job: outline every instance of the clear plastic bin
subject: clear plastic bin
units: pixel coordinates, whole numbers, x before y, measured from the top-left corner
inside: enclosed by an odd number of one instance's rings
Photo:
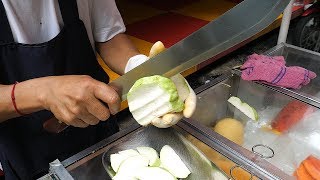
[[[274,88],[277,89],[281,89],[285,91],[289,95],[320,108],[320,53],[315,52],[291,45],[285,43],[278,45],[264,53],[264,54],[272,56],[284,56],[287,66],[300,66],[312,71],[316,73],[317,77],[311,81],[308,85],[296,90],[284,88]]]
[[[223,130],[225,134],[223,135],[236,144],[260,155],[265,159],[288,175],[293,176],[294,172],[302,161],[310,155],[320,158],[320,111],[314,107],[276,91],[264,85],[242,80],[237,74],[233,74],[220,82],[197,94],[198,100],[197,108],[195,113],[191,119],[199,122],[205,127],[217,132]],[[280,112],[291,102],[298,102],[298,106],[308,109],[308,111],[301,110],[296,114],[303,113],[297,123],[293,123],[287,130],[280,132],[272,125]],[[244,114],[228,102],[229,97],[236,96],[256,110],[260,118],[256,121],[251,119]],[[233,118],[232,123],[226,124],[217,131],[217,124],[225,118]],[[217,162],[223,157],[205,153],[213,162]],[[294,114],[297,109],[292,109],[286,112],[287,114]],[[291,125],[281,121],[280,125]],[[204,153],[207,150],[198,146]]]

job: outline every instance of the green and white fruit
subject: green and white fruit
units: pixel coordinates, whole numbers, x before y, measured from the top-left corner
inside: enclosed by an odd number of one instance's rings
[[[176,180],[176,178],[186,178],[190,174],[189,170],[180,158],[170,146],[164,145],[160,152],[160,159],[157,152],[155,149],[148,147],[137,147],[137,151],[133,149],[124,150],[110,156],[111,166],[116,173],[116,175],[112,178],[115,180],[150,180],[148,179],[157,180]],[[154,167],[159,165],[161,167]],[[138,155],[134,154],[138,153]]]
[[[125,180],[130,179],[135,179],[136,174],[138,169],[143,167],[147,167],[149,163],[149,159],[145,156],[141,155],[136,155],[138,156],[133,156],[128,158],[121,163],[117,173],[115,177],[114,175],[114,179],[121,180],[121,179]]]
[[[166,170],[163,169],[159,167],[143,167],[139,169],[138,170],[136,176],[139,180],[176,180],[176,178]]]
[[[185,79],[181,74],[177,74],[177,75],[171,77],[170,79],[172,80],[176,87],[178,92],[179,98],[183,101],[185,101],[188,96],[189,96],[190,90],[188,85]]]
[[[183,77],[183,82],[180,77],[174,78],[174,81],[168,78],[157,75],[153,76],[145,77],[138,80],[134,84],[129,91],[127,97],[129,109],[132,114],[134,118],[140,125],[145,126],[151,124],[152,120],[156,118],[160,117],[168,113],[181,112],[184,108],[184,100],[180,97],[187,97],[184,95],[190,91]],[[178,88],[174,82],[176,82],[179,87]]]
[[[173,175],[178,178],[185,178],[191,173],[189,170],[178,155],[176,153],[169,145],[164,145],[166,146],[163,146],[160,152],[161,167],[165,168],[167,170]]]
[[[132,149],[127,149],[129,150],[125,150],[118,152],[120,153],[115,154],[111,154],[110,156],[110,160],[112,169],[116,172],[118,172],[118,170],[122,162],[128,158],[134,156],[140,155],[137,151]]]
[[[258,120],[259,118],[257,111],[252,107],[246,103],[241,101],[238,97],[233,96],[229,98],[228,101],[230,103],[238,109],[243,113],[250,118],[254,120]]]
[[[138,152],[142,155],[146,156],[149,160],[149,165],[152,166],[159,166],[160,164],[160,159],[158,154],[156,150],[152,148],[148,147],[137,147]]]
[[[118,153],[127,157],[135,156],[140,155],[139,152],[133,149],[127,149],[129,150],[125,150],[118,152]]]

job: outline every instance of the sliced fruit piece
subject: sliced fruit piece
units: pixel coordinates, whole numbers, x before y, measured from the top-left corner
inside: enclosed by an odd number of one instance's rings
[[[120,151],[117,153],[127,157],[135,156],[140,155],[139,152],[133,149],[130,149],[126,150]]]
[[[150,147],[137,147],[138,152],[142,155],[146,155],[144,156],[148,157],[149,161],[149,165],[152,166],[159,166],[160,164],[160,159],[158,154],[156,150]]]
[[[176,86],[179,96],[182,101],[185,101],[187,97],[188,97],[190,92],[189,87],[185,79],[181,74],[176,74],[178,75],[175,75],[170,78],[174,83]]]
[[[189,170],[178,155],[176,153],[169,145],[164,145],[166,146],[163,146],[160,152],[161,167],[165,168],[167,170],[173,175],[178,178],[185,178],[191,173]]]
[[[117,172],[121,163],[128,158],[132,156],[135,156],[140,155],[136,150],[132,149],[127,149],[129,150],[124,150],[119,152],[115,154],[111,154],[110,157],[111,166],[114,171]]]
[[[301,163],[303,164],[305,168],[312,177],[317,180],[320,180],[320,160],[315,157],[311,155]]]
[[[303,164],[300,164],[300,165],[296,170],[294,175],[296,176],[298,180],[312,180],[314,179],[308,172],[305,168]]]
[[[142,167],[137,170],[137,174],[138,175],[134,176],[140,180],[176,180],[176,178],[166,170],[159,167]]]
[[[217,121],[219,122],[215,125],[214,130],[216,132],[237,144],[242,145],[244,140],[244,128],[241,122],[235,119],[231,118],[224,118],[224,119]]]
[[[243,113],[250,118],[254,120],[258,120],[259,118],[257,111],[252,107],[246,103],[241,101],[238,97],[233,96],[229,98],[228,101],[230,103],[238,109]]]
[[[285,132],[300,121],[306,116],[310,114],[315,111],[315,108],[305,103],[301,102],[297,100],[292,100],[294,101],[290,101],[286,106],[285,105],[282,109],[277,115],[275,119],[273,120],[271,124],[272,128],[280,132]]]
[[[110,156],[110,160],[112,169],[116,172],[118,172],[118,170],[120,166],[121,163],[129,157],[119,154],[111,154]]]
[[[140,155],[136,155],[138,156],[133,156],[128,158],[121,163],[117,173],[114,178],[115,179],[125,178],[126,180],[131,179],[135,179],[136,174],[137,170],[138,169],[142,167],[147,167],[149,162],[149,160],[146,156]]]

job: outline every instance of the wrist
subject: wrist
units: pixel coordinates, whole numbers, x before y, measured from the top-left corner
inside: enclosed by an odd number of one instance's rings
[[[41,87],[43,87],[41,77],[37,79],[29,80],[19,83],[16,85],[14,95],[15,93],[15,101],[17,108],[21,113],[26,114],[38,111],[44,109],[43,103],[45,98],[43,91],[42,92]]]
[[[130,58],[129,59],[125,67],[125,71],[124,72],[126,73],[138,66],[143,63],[149,59],[146,55],[140,54],[133,56]]]

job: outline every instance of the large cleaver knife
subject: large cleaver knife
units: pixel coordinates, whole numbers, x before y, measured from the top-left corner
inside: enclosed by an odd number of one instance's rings
[[[261,31],[273,22],[283,11],[290,1],[291,0],[245,0],[205,26],[195,32],[158,55],[110,83],[109,84],[116,88],[124,101],[129,90],[136,80],[145,76],[158,75],[163,75],[167,77],[170,77],[194,66],[210,58],[215,56],[232,47],[246,40]],[[56,133],[60,132],[67,127],[65,124],[58,123],[57,118],[52,118],[44,123],[44,128],[49,131]]]

